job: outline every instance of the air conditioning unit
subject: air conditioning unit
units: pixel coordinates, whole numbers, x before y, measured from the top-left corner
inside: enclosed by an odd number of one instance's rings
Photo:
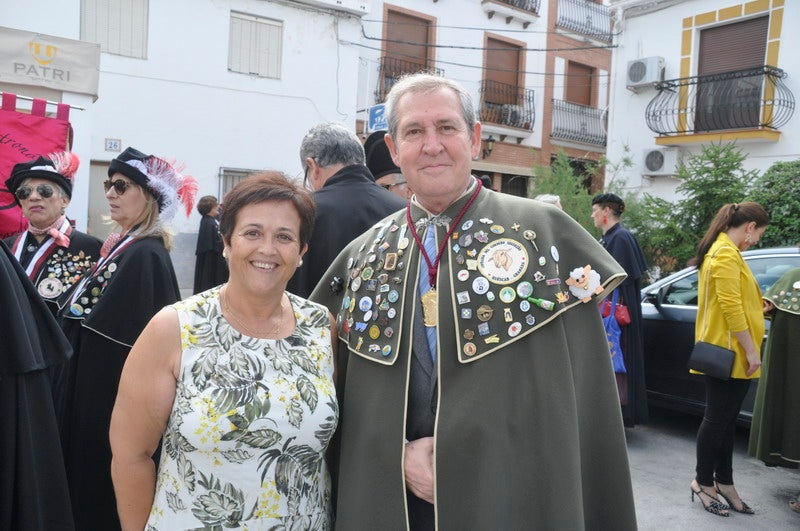
[[[664,58],[655,56],[634,60],[628,62],[626,73],[626,84],[628,89],[633,89],[652,86],[656,83],[664,80],[665,66]]]
[[[677,174],[678,168],[680,151],[676,148],[661,148],[657,149],[648,149],[644,151],[643,162],[643,169],[642,174],[649,176],[673,176]]]

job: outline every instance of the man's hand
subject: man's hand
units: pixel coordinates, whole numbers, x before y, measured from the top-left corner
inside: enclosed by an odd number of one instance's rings
[[[434,442],[432,437],[425,437],[410,442],[405,445],[404,456],[404,471],[406,483],[408,488],[415,496],[430,503],[434,503],[434,475],[433,456]]]

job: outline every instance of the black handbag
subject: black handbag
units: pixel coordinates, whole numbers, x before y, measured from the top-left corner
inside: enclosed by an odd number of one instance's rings
[[[729,380],[735,356],[735,352],[731,350],[709,343],[702,341],[698,341],[695,345],[691,353],[688,364],[689,368],[715,378],[723,380]]]

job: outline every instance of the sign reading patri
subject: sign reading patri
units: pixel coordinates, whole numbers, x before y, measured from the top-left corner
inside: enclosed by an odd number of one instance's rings
[[[370,133],[382,130],[388,130],[388,125],[385,114],[385,104],[378,104],[369,108],[368,113],[368,132]]]

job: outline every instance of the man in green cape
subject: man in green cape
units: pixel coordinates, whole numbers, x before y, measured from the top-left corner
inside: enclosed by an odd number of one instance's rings
[[[622,269],[584,229],[556,207],[487,190],[470,173],[471,161],[481,149],[481,130],[470,96],[458,84],[437,76],[418,74],[399,81],[389,93],[387,146],[415,194],[407,209],[385,218],[345,248],[328,270],[310,298],[326,305],[336,317],[339,338],[337,380],[342,411],[338,458],[337,529],[443,529],[636,529],[636,522],[621,414],[607,341],[596,303],[626,277]]]

